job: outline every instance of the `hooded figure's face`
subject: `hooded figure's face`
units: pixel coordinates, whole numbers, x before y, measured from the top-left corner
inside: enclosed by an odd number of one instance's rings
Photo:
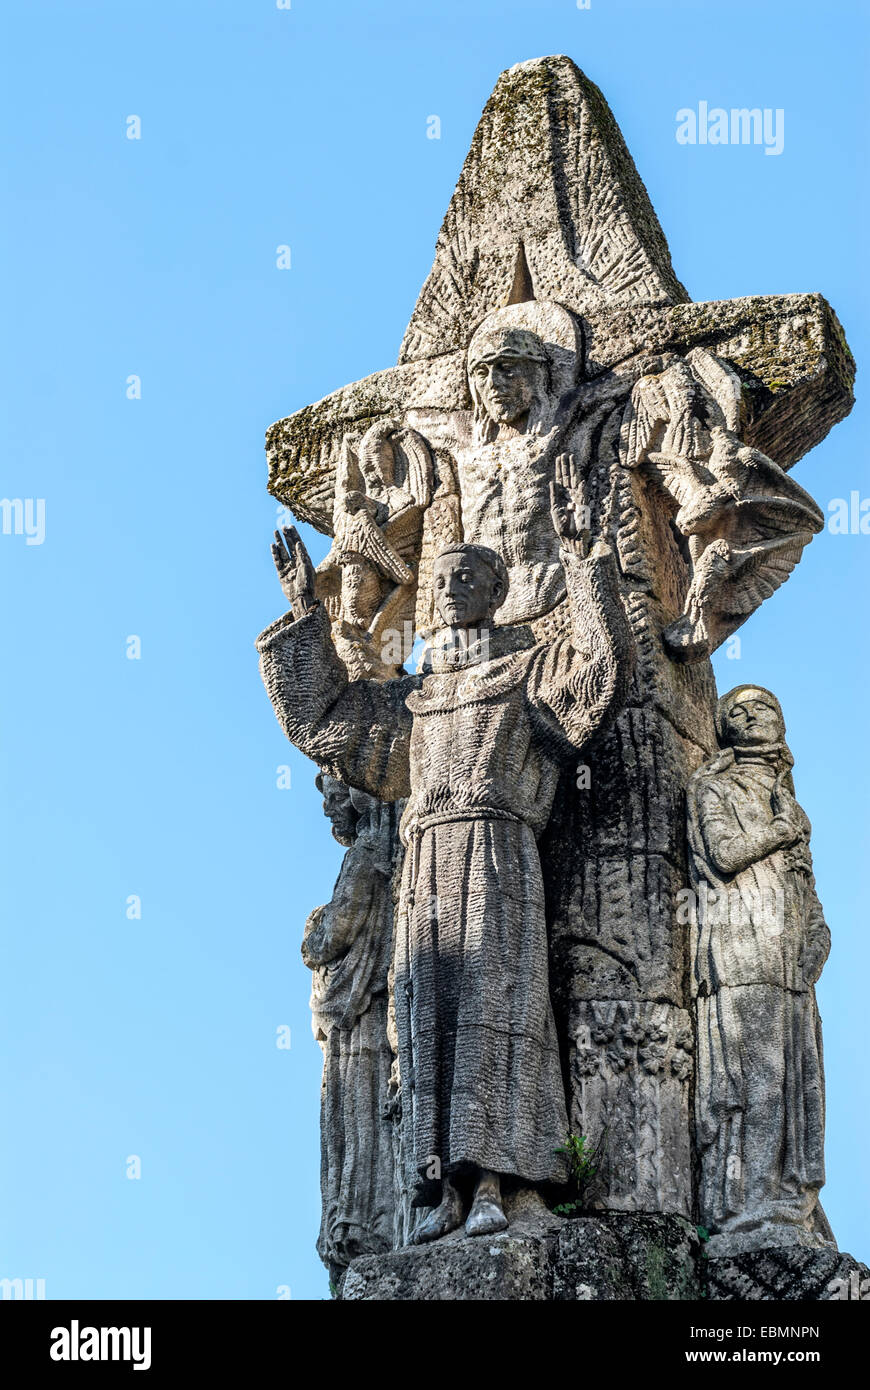
[[[728,708],[723,721],[724,742],[731,746],[745,747],[768,746],[782,741],[785,732],[779,710],[763,692],[748,690],[739,694]]]
[[[434,563],[433,580],[436,610],[445,626],[453,628],[475,628],[489,619],[504,596],[504,586],[483,558],[471,552],[449,552],[438,556]]]
[[[320,780],[323,799],[323,811],[332,823],[332,832],[335,839],[346,847],[354,842],[357,816],[351,798],[350,789],[337,779],[324,772]]]

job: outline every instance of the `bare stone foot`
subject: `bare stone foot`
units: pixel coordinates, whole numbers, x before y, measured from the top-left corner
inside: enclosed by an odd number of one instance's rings
[[[414,1234],[412,1243],[421,1244],[439,1239],[459,1227],[462,1222],[462,1202],[459,1192],[449,1181],[444,1180],[442,1200],[438,1207],[433,1209]]]
[[[468,1236],[476,1236],[493,1234],[507,1228],[509,1223],[500,1204],[489,1199],[484,1198],[475,1200],[468,1218],[465,1223],[465,1231]]]
[[[467,1236],[490,1235],[507,1228],[509,1224],[502,1206],[500,1183],[498,1175],[489,1171],[483,1171],[478,1181],[470,1213],[464,1226]]]

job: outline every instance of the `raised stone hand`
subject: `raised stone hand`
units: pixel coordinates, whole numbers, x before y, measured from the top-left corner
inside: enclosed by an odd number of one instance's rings
[[[800,811],[793,799],[787,795],[784,783],[787,772],[787,768],[778,774],[771,792],[771,808],[773,812],[773,825],[781,835],[784,847],[789,846],[804,838],[804,822]]]
[[[557,456],[555,462],[555,478],[550,484],[550,512],[554,528],[563,548],[574,552],[584,559],[589,553],[591,537],[589,508],[585,501],[585,491],[578,475],[574,454],[564,453]]]
[[[316,604],[314,567],[295,526],[284,527],[282,532],[275,531],[275,541],[270,548],[283,592],[288,601],[294,618],[299,619],[309,612]]]

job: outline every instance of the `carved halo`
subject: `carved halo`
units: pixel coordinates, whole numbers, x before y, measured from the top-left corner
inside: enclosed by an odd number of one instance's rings
[[[524,302],[505,305],[487,314],[474,332],[468,348],[467,361],[469,376],[474,363],[496,355],[527,356],[547,361],[550,371],[550,395],[557,399],[574,387],[582,371],[582,337],[579,323],[567,309],[554,300],[529,300]]]

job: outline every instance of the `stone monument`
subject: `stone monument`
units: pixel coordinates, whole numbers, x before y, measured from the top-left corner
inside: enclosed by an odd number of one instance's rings
[[[698,1044],[696,1079],[696,1140],[700,1161],[699,1210],[705,1225],[714,1233],[708,1250],[751,1248],[767,1242],[828,1245],[833,1237],[817,1197],[824,1180],[824,1089],[821,1030],[814,989],[830,949],[830,936],[816,892],[809,847],[810,823],[796,801],[782,711],[775,696],[760,687],[739,686],[719,699],[717,729],[722,753],[692,775],[687,794],[691,880],[695,895],[691,956]]]
[[[818,1017],[812,990],[829,943],[809,870],[808,823],[794,800],[780,707],[770,693],[743,686],[718,703],[709,657],[789,576],[824,516],[787,471],[851,409],[854,365],[833,310],[815,293],[693,304],[673,272],[663,234],[612,115],[597,88],[565,57],[543,57],[502,74],[477,128],[397,363],[275,424],[267,434],[270,492],[334,543],[316,572],[294,528],[277,535],[273,552],[290,611],[258,639],[267,690],[287,735],[352,797],[365,797],[391,847],[353,870],[336,916],[362,925],[338,930],[349,994],[384,999],[365,1050],[352,1041],[364,1013],[324,1025],[324,1253],[343,1298],[494,1298],[819,1297],[855,1263],[839,1253],[821,1210],[823,1095]],[[778,936],[754,926],[752,892],[764,887],[785,903]],[[356,1173],[343,1162],[345,1125],[365,1112],[364,1162]],[[695,903],[724,891],[743,905],[728,930]],[[753,1030],[765,1032],[761,1072],[746,1066]],[[306,937],[309,964],[326,967],[315,920]],[[752,813],[751,845],[738,854],[733,825]],[[427,647],[417,671],[406,670],[415,637]],[[335,1210],[354,1240],[330,1237]]]

